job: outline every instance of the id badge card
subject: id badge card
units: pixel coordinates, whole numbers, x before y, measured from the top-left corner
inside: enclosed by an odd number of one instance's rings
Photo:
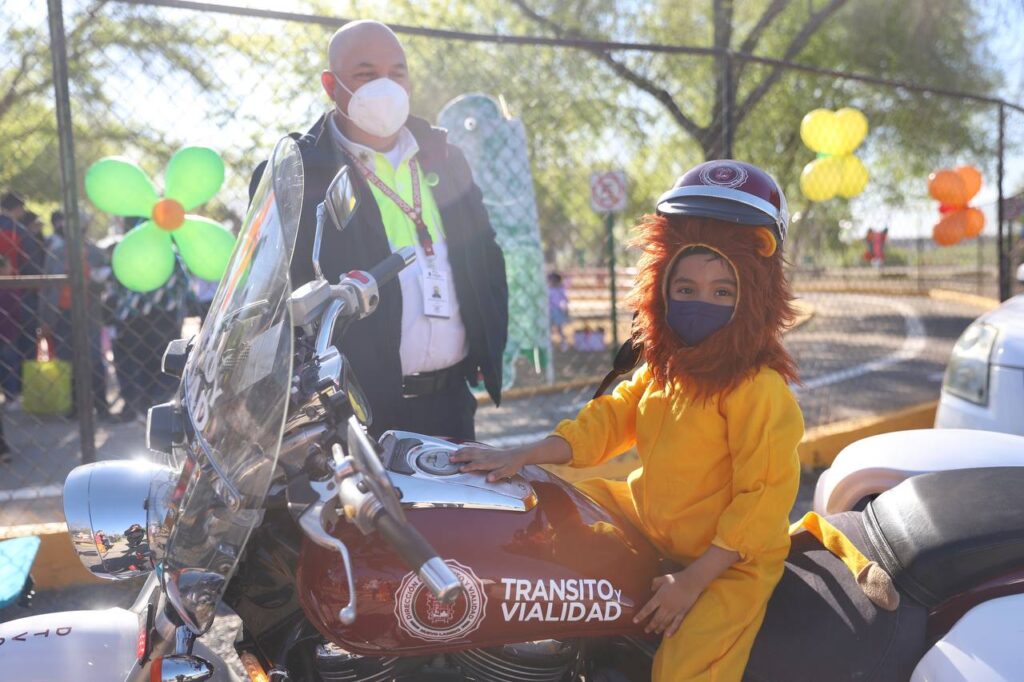
[[[427,266],[422,279],[422,287],[424,314],[429,317],[447,319],[451,317],[452,311],[452,302],[450,298],[450,287],[447,275]]]

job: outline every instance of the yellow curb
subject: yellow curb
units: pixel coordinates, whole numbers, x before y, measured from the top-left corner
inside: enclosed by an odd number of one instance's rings
[[[842,449],[854,442],[870,436],[896,431],[933,427],[938,401],[931,401],[882,415],[841,421],[813,428],[807,431],[797,449],[803,466],[810,469],[827,467],[831,464]],[[574,483],[584,479],[597,477],[624,481],[630,473],[641,465],[635,449],[596,467],[585,469],[577,469],[562,465],[549,465],[544,467],[567,481]]]
[[[813,428],[807,431],[798,448],[801,461],[804,467],[813,469],[830,466],[841,450],[852,443],[867,437],[890,432],[913,429],[932,428],[938,404],[936,400],[880,415],[836,422]]]
[[[1000,306],[1001,302],[997,299],[989,297],[949,290],[936,288],[928,291],[928,297],[934,300],[954,302],[981,308],[987,311],[992,310]]]
[[[97,584],[106,582],[88,571],[80,561],[72,546],[66,523],[44,523],[0,528],[0,540],[31,535],[38,535],[42,541],[30,573],[35,585],[36,589],[54,589],[83,584]]]
[[[0,540],[4,540],[35,535],[39,536],[59,533],[67,533],[68,530],[65,522],[54,522],[52,523],[30,524],[0,527]]]
[[[604,375],[586,377],[549,384],[537,386],[512,388],[502,393],[502,401],[521,399],[570,391],[598,385],[604,377]],[[814,305],[801,299],[796,299],[793,304],[797,311],[797,316],[792,327],[785,331],[788,333],[800,327],[812,318],[816,312]],[[475,394],[478,405],[484,405],[490,402],[489,396],[484,392]]]

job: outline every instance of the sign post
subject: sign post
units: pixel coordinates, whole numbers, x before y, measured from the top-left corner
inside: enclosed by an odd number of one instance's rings
[[[610,319],[612,331],[612,352],[613,358],[619,347],[617,305],[616,267],[614,230],[615,213],[625,210],[627,201],[626,174],[621,170],[594,172],[590,175],[591,205],[594,211],[605,216],[605,225],[608,250],[610,301]]]

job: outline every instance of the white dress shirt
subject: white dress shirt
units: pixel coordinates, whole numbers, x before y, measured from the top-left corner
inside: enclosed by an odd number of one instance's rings
[[[400,347],[401,365],[404,376],[448,368],[462,361],[468,354],[468,341],[455,290],[453,276],[448,256],[446,239],[442,237],[433,242],[436,270],[446,277],[449,289],[448,297],[451,302],[451,316],[447,318],[428,317],[424,313],[422,286],[426,256],[418,240],[414,245],[417,255],[417,259],[400,273],[399,280],[402,296],[402,313]],[[341,148],[354,156],[372,171],[376,173],[377,153],[381,154],[393,169],[413,158],[418,151],[418,144],[409,130],[403,127],[394,148],[385,152],[379,152],[350,140],[338,129],[333,113],[328,115],[328,126],[334,142]],[[436,215],[436,225],[443,225],[440,215]],[[432,189],[423,183],[422,192],[428,192]]]

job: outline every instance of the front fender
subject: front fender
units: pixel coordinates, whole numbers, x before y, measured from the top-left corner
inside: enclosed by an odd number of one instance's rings
[[[0,624],[0,679],[21,682],[52,682],[56,680],[75,680],[79,682],[119,682],[124,679],[136,661],[136,645],[140,631],[140,615],[118,607],[104,610],[59,612],[33,616]]]

